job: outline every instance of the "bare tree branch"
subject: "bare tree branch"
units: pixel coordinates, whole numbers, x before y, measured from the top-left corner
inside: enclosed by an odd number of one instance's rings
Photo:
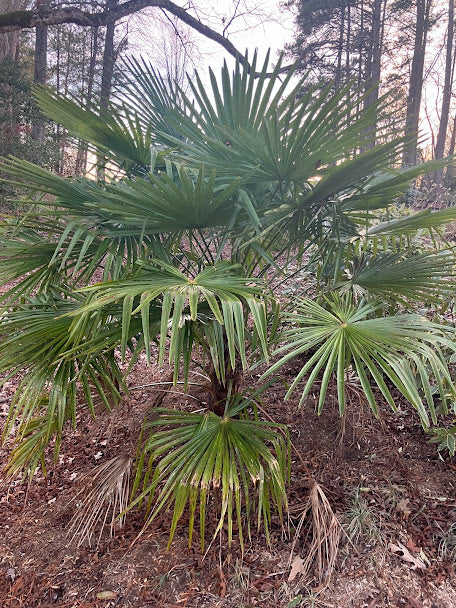
[[[174,15],[182,21],[203,35],[219,44],[234,57],[242,56],[235,46],[226,38],[193,16],[185,9],[168,0],[127,0],[127,1],[110,10],[105,10],[98,12],[89,12],[76,7],[59,7],[45,13],[35,10],[28,10],[16,11],[0,15],[0,34],[17,30],[47,25],[56,25],[66,23],[73,23],[77,25],[97,27],[104,26],[148,7],[156,7]]]

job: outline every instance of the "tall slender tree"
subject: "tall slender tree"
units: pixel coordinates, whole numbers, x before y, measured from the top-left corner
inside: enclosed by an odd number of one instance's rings
[[[405,130],[410,139],[403,156],[403,166],[411,166],[416,164],[417,160],[419,117],[422,97],[425,56],[428,34],[431,23],[430,16],[433,0],[416,0],[416,16],[414,38],[413,56],[411,64],[406,113]]]
[[[47,77],[47,65],[48,43],[48,25],[41,25],[36,27],[35,34],[34,74],[34,84],[45,84]],[[39,123],[33,125],[32,134],[33,139],[43,142],[45,134],[43,121],[39,121]],[[36,11],[44,16],[48,13],[50,6],[50,0],[37,0],[36,5]]]
[[[448,128],[452,88],[454,77],[455,60],[454,47],[454,0],[448,0],[448,20],[446,46],[445,75],[442,99],[439,127],[435,146],[434,155],[436,159],[441,159],[444,155]],[[436,172],[434,178],[437,186],[441,187],[443,179],[443,169]]]
[[[114,39],[116,24],[114,19],[107,24],[105,38],[102,68],[102,77],[100,97],[100,105],[101,109],[106,109],[108,105],[112,83],[112,79],[115,61],[114,46]],[[118,0],[106,0],[106,11],[112,11],[118,4]]]
[[[13,59],[17,58],[19,51],[19,37],[20,31],[18,30],[10,31],[0,32],[0,60],[8,57]],[[28,0],[1,0],[0,5],[0,15],[5,15],[26,9],[29,3]]]

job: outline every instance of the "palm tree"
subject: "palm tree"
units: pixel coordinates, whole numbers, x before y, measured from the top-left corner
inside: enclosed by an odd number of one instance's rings
[[[435,388],[445,404],[454,391],[445,354],[455,349],[450,330],[410,311],[415,300],[436,299],[450,291],[455,259],[452,251],[415,251],[409,240],[422,229],[433,229],[456,217],[455,211],[425,212],[390,220],[388,210],[420,173],[435,170],[438,162],[405,170],[396,169],[405,141],[395,136],[372,148],[370,127],[386,109],[382,100],[357,117],[358,100],[349,91],[313,90],[304,79],[294,82],[292,73],[281,77],[281,60],[268,76],[268,57],[260,67],[256,57],[237,61],[233,72],[223,65],[220,84],[210,70],[210,94],[198,74],[189,82],[191,97],[138,60],[127,64],[109,109],[101,114],[42,88],[36,92],[42,110],[79,139],[85,139],[105,165],[104,180],[62,178],[32,164],[12,158],[3,161],[1,169],[30,190],[36,202],[24,218],[5,217],[2,224],[2,280],[15,283],[2,298],[0,372],[7,379],[19,373],[21,380],[9,412],[4,437],[14,432],[17,442],[8,466],[11,475],[23,469],[32,475],[53,439],[56,456],[68,424],[75,426],[85,407],[95,416],[101,405],[110,411],[128,390],[120,363],[129,360],[128,371],[142,353],[161,364],[167,358],[173,369],[173,382],[188,386],[191,367],[198,364],[206,379],[205,411],[156,408],[146,416],[139,443],[129,506],[120,498],[121,512],[147,501],[147,524],[164,508],[173,508],[170,541],[183,514],[189,513],[189,543],[199,511],[201,545],[204,541],[209,494],[215,497],[220,510],[215,535],[227,524],[229,543],[236,519],[241,542],[254,513],[268,535],[273,509],[281,516],[285,508],[290,446],[286,427],[260,419],[257,403],[262,389],[242,388],[242,373],[254,365],[267,364],[276,343],[282,356],[266,373],[271,375],[292,357],[308,355],[289,392],[305,381],[301,402],[322,374],[320,408],[330,379],[335,374],[342,412],[347,373],[354,369],[373,411],[378,407],[371,383],[394,408],[389,381],[417,408],[424,426],[437,421],[432,396]],[[282,283],[298,272],[309,278],[300,289],[313,299],[292,301],[283,294]],[[133,458],[112,464],[124,481]]]

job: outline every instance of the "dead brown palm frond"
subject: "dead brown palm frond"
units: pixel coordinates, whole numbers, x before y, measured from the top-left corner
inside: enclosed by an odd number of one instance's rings
[[[77,502],[77,509],[70,522],[68,534],[72,543],[77,536],[77,545],[79,546],[86,540],[91,543],[96,527],[101,523],[96,546],[98,547],[103,531],[108,524],[112,536],[116,522],[121,526],[124,521],[124,513],[128,505],[130,493],[130,478],[132,459],[124,454],[115,457],[99,466],[85,476],[83,486],[73,500]]]
[[[307,500],[304,505],[292,545],[288,563],[289,568],[293,559],[294,549],[305,523],[308,514],[311,513],[311,524],[306,536],[311,538],[311,543],[307,551],[307,555],[299,569],[303,580],[309,580],[311,568],[315,566],[315,575],[318,580],[319,584],[328,584],[333,573],[338,553],[339,545],[343,530],[341,524],[333,511],[324,491],[318,483],[314,482]]]

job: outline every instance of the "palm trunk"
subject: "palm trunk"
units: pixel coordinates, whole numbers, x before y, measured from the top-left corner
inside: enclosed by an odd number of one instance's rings
[[[225,368],[225,383],[218,378],[213,365],[211,365],[208,374],[210,381],[208,389],[207,404],[207,408],[219,416],[223,416],[225,410],[226,402],[229,396],[239,392],[241,387],[242,375],[242,368],[237,360],[236,365],[232,370],[227,344],[225,344],[224,354]]]

